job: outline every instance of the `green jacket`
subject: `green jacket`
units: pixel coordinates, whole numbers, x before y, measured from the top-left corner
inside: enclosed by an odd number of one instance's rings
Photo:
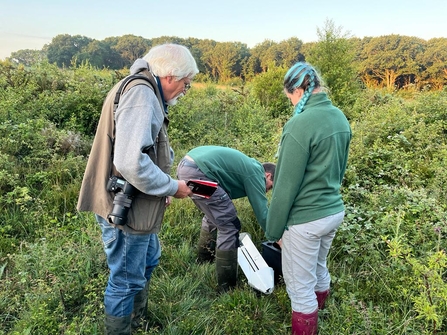
[[[320,93],[312,94],[301,113],[292,117],[284,126],[280,144],[278,161],[275,173],[275,180],[266,228],[266,237],[270,240],[280,240],[286,227],[319,219],[344,211],[344,204],[339,190],[343,179],[347,163],[349,146],[352,135],[349,123],[344,114],[330,102],[326,93]]]
[[[229,195],[231,199],[241,198],[247,196],[258,222],[265,232],[265,227],[268,209],[268,201],[266,197],[266,186],[265,171],[261,163],[254,159],[247,156],[241,152],[232,148],[216,146],[200,146],[190,151],[186,154],[193,159],[201,171],[210,179],[217,182]]]

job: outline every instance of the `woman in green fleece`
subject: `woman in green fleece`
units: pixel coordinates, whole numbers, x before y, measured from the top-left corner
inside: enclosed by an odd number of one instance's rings
[[[324,307],[324,302],[329,294],[330,278],[326,263],[328,253],[337,229],[344,219],[344,204],[339,190],[343,179],[347,163],[350,140],[352,135],[349,123],[344,114],[332,104],[324,90],[320,77],[314,68],[308,63],[298,62],[287,71],[284,80],[284,92],[295,107],[293,117],[285,124],[280,142],[278,162],[275,174],[275,182],[266,225],[266,237],[272,241],[281,240],[282,250],[282,269],[287,291],[292,304],[292,334],[312,335],[317,333],[318,310]]]

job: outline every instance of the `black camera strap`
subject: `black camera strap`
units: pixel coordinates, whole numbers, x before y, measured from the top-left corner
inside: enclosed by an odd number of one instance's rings
[[[114,114],[113,118],[114,122],[112,142],[111,159],[113,163],[114,152],[115,136],[116,129],[115,114],[118,107],[120,98],[123,93],[135,86],[140,85],[145,85],[151,88],[155,93],[155,88],[149,78],[144,75],[139,73],[130,75],[123,79],[121,84],[115,94],[113,109],[113,114]],[[146,72],[151,75],[148,70],[142,72]],[[111,176],[113,173],[111,170]]]
[[[123,80],[115,95],[114,104],[114,113],[115,113],[119,103],[119,101],[124,89],[132,80],[134,80],[138,79],[143,80],[148,83],[148,84],[141,82],[136,82],[128,88],[126,90],[130,89],[134,86],[144,84],[142,85],[146,85],[150,87],[155,91],[155,89],[152,84],[150,80],[150,79],[143,75],[139,74],[136,74],[128,76]]]

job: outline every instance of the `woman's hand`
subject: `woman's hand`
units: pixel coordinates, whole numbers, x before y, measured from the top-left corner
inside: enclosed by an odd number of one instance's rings
[[[282,248],[282,239],[278,240],[276,243],[280,246],[278,247]]]

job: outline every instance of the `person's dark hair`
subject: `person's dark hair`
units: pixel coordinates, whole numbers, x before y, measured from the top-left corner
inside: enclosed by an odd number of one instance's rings
[[[302,110],[307,101],[315,88],[322,86],[322,81],[319,75],[315,69],[309,64],[305,62],[298,62],[289,69],[284,78],[284,86],[285,90],[289,93],[293,93],[297,88],[302,88],[304,92],[303,96],[295,107],[295,114],[299,114]]]
[[[274,180],[275,173],[276,167],[277,166],[273,163],[267,162],[262,164],[264,169],[266,173],[270,173],[271,175],[271,179],[273,183]]]

